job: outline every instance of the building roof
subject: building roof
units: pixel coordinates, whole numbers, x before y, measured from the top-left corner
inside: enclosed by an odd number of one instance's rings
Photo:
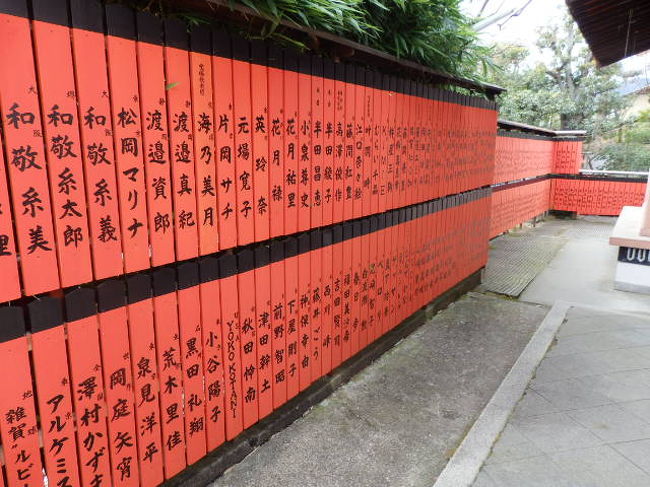
[[[650,86],[650,82],[646,76],[640,76],[626,80],[618,87],[616,88],[616,92],[621,95],[625,96],[633,94],[642,94],[648,91],[648,89]]]
[[[625,58],[645,51],[650,49],[650,2],[646,0],[565,0],[568,8],[579,27],[598,63],[602,66],[610,65]]]

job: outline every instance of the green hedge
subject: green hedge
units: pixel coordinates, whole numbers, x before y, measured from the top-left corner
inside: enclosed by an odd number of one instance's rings
[[[269,21],[260,31],[247,32],[252,36],[271,37],[307,47],[291,36],[278,23],[284,19],[303,26],[336,34],[401,58],[410,60],[449,74],[472,79],[480,79],[484,73],[490,57],[488,49],[480,44],[472,27],[472,21],[463,15],[459,7],[460,0],[230,0],[230,5],[239,4],[250,8]],[[121,2],[159,14],[179,16],[192,23],[208,20],[200,15],[174,10],[175,2],[167,0],[128,0]]]

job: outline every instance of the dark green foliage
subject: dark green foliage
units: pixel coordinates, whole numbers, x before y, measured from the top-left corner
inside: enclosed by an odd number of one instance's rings
[[[461,13],[458,0],[384,0],[378,1],[364,0],[364,11],[368,12],[368,19],[376,25],[376,36],[366,35],[359,41],[402,58],[413,60],[425,65],[444,72],[468,78],[475,78],[485,71],[487,61],[490,57],[490,51],[479,44],[470,20]]]
[[[228,0],[231,6],[239,4],[247,7],[268,20],[267,24],[257,30],[248,32],[251,36],[272,37],[305,48],[303,43],[291,37],[281,25],[280,21],[287,21],[314,29],[333,33],[407,60],[411,60],[445,73],[472,79],[481,77],[490,58],[490,50],[480,45],[470,19],[463,15],[459,8],[460,0]],[[206,17],[178,9],[172,0],[118,0],[136,7],[164,15],[175,15],[192,24],[208,21]]]
[[[408,59],[450,74],[475,78],[479,67],[483,67],[489,57],[489,50],[479,45],[470,20],[461,13],[458,0],[237,0],[271,20],[287,20],[316,29],[334,33],[404,59]]]
[[[631,123],[623,126],[614,132],[605,137],[598,155],[604,162],[603,169],[638,171],[647,171],[650,167],[650,111],[644,111]]]

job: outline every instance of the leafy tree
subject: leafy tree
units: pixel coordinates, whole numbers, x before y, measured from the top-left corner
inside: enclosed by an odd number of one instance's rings
[[[492,71],[492,81],[506,88],[507,92],[500,96],[500,117],[506,119],[557,130],[586,130],[585,161],[588,167],[624,170],[648,169],[650,161],[650,113],[638,120],[630,119],[624,114],[631,101],[615,89],[627,78],[637,73],[624,73],[618,65],[599,68],[573,20],[567,14],[560,23],[542,28],[538,33],[537,47],[539,51],[535,57],[525,47],[513,45],[500,45],[495,47],[493,63],[501,68]]]
[[[573,20],[567,14],[559,24],[550,25],[538,31],[537,45],[543,60],[532,61],[529,50],[520,46],[496,46],[494,63],[502,68],[493,72],[493,81],[509,90],[499,98],[501,117],[557,130],[585,129],[591,139],[602,133],[620,125],[628,101],[615,90],[624,77],[619,66],[615,65],[599,69],[593,57]]]
[[[615,131],[611,136],[604,139],[602,146],[595,152],[605,161],[603,168],[608,169],[639,171],[647,171],[650,167],[650,109],[640,113],[637,119],[630,125],[621,127]]]

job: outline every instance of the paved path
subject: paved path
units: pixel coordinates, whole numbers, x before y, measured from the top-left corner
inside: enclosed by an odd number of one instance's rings
[[[570,310],[557,336],[557,343],[549,350],[507,424],[475,482],[473,487],[530,487],[537,486],[560,487],[620,487],[650,486],[650,318],[637,315],[611,313],[578,307]]]
[[[608,241],[616,218],[606,217],[583,217],[578,220],[549,220],[533,233],[544,235],[555,235],[559,238],[567,238],[567,241],[547,267],[538,275],[519,297],[521,301],[545,304],[551,306],[558,300],[567,301],[605,308],[609,310],[632,311],[650,313],[650,296],[620,291],[613,289],[613,281],[617,256],[617,248],[609,245]]]

